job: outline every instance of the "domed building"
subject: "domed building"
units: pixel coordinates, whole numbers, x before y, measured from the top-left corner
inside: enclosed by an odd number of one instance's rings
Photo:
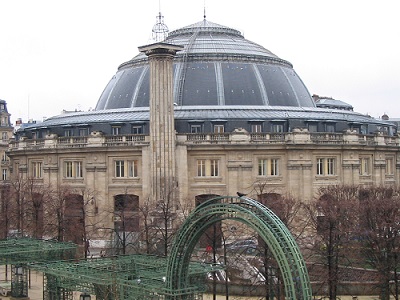
[[[138,48],[141,52],[130,60],[121,64],[103,91],[94,111],[66,113],[22,129],[18,131],[8,153],[11,160],[12,175],[31,179],[44,186],[67,186],[74,190],[86,190],[81,199],[86,206],[86,195],[91,194],[87,204],[93,223],[100,223],[105,227],[119,226],[120,219],[107,217],[104,212],[117,211],[126,206],[121,203],[128,199],[133,203],[129,208],[133,214],[147,201],[172,200],[174,209],[178,210],[185,205],[193,205],[212,195],[234,195],[238,191],[257,197],[262,185],[264,193],[289,194],[304,201],[311,201],[319,187],[331,184],[380,185],[399,184],[399,140],[393,123],[354,112],[351,105],[329,98],[314,100],[291,64],[260,45],[246,39],[239,31],[205,20],[170,32],[164,41]],[[129,231],[139,231],[141,224],[138,216],[130,227]]]

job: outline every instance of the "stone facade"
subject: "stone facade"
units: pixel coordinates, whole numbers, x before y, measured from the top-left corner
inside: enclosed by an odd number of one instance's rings
[[[265,192],[289,194],[302,201],[312,201],[319,187],[332,184],[379,185],[399,185],[400,154],[398,137],[366,136],[347,132],[343,134],[311,134],[305,130],[296,132],[277,134],[252,134],[242,131],[222,134],[199,134],[195,140],[193,135],[176,134],[176,181],[177,189],[176,200],[183,204],[194,203],[196,196],[205,194],[234,195],[239,191],[257,197],[257,185],[265,185]],[[44,185],[66,185],[76,189],[84,188],[95,192],[97,218],[102,220],[102,213],[113,209],[115,195],[127,193],[137,195],[141,204],[151,196],[153,182],[150,140],[149,136],[106,136],[94,133],[87,137],[66,139],[48,135],[43,141],[27,140],[10,143],[10,154],[12,161],[13,174],[21,174],[24,178],[33,177],[32,163],[41,162],[43,169],[42,177],[34,180]],[[136,176],[116,177],[116,161],[137,161]],[[66,178],[66,161],[82,162],[82,178]],[[268,173],[266,175],[260,164],[273,161],[277,163],[273,168],[267,164]],[[215,162],[212,166],[208,165],[210,161]],[[110,223],[105,225],[112,226],[112,219]]]

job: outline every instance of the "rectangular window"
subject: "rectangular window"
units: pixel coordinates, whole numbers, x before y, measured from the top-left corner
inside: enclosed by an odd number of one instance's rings
[[[79,136],[87,136],[88,134],[88,128],[80,128],[79,131]]]
[[[311,123],[313,124],[308,124],[308,131],[311,132],[318,132],[318,125],[315,123]]]
[[[272,127],[272,132],[276,133],[280,133],[284,132],[284,125],[282,124],[273,124]]]
[[[190,133],[201,133],[202,131],[202,125],[198,124],[194,125],[190,125]]]
[[[64,135],[65,137],[69,137],[72,136],[72,130],[71,129],[68,129],[64,130]]]
[[[132,134],[143,134],[143,126],[132,126]]]
[[[260,159],[258,162],[258,175],[261,176],[278,176],[279,174],[279,159],[274,158],[272,159]]]
[[[317,161],[317,175],[324,175],[324,169],[323,167],[324,163],[324,159],[320,158],[318,158]]]
[[[31,167],[32,165],[32,173],[31,173],[33,178],[42,178],[42,162],[32,162]]]
[[[335,158],[318,158],[317,161],[317,175],[323,175],[321,176],[328,175],[335,175],[336,173]]]
[[[128,163],[128,177],[138,177],[138,161],[136,160],[129,160]]]
[[[219,160],[217,159],[213,159],[207,160],[203,159],[199,159],[198,161],[197,159],[197,176],[200,177],[218,177],[219,175]]]
[[[260,124],[252,124],[251,127],[251,132],[254,133],[258,133],[262,132],[262,125]]]
[[[138,177],[138,160],[115,160],[115,177],[120,178],[133,178]]]
[[[335,125],[333,124],[326,124],[326,132],[335,132]]]
[[[334,175],[335,173],[335,159],[333,158],[328,158],[326,159],[327,161],[327,167],[326,174],[329,175]]]
[[[273,176],[278,176],[279,174],[279,166],[278,161],[280,160],[276,159],[271,159],[270,162],[271,166],[270,175]]]
[[[112,129],[112,135],[120,135],[121,133],[121,127],[119,126],[113,126]]]
[[[119,178],[124,177],[125,177],[124,166],[125,168],[125,162],[122,160],[116,160],[115,163],[115,177]]]
[[[82,162],[80,161],[65,161],[64,164],[64,174],[66,178],[81,178],[83,177],[83,173]]]
[[[205,162],[207,161],[203,160],[197,160],[197,176],[201,177],[206,176],[205,167]]]
[[[7,141],[8,140],[8,136],[7,132],[2,132],[2,139],[3,141]]]
[[[224,125],[223,125],[217,124],[219,125],[214,125],[213,130],[214,128],[214,133],[224,133]]]
[[[2,178],[3,182],[5,180],[7,180],[7,169],[2,169]]]
[[[386,158],[385,170],[385,174],[388,175],[393,175],[394,173],[394,159],[392,158]]]
[[[360,163],[359,174],[362,175],[370,175],[370,158],[365,157],[361,157],[363,158],[360,158]]]
[[[215,176],[213,177],[219,176],[219,160],[213,159],[211,160],[210,161],[210,176]]]

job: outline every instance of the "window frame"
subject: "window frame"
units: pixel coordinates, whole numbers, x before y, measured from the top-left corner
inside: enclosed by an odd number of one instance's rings
[[[84,137],[89,135],[89,128],[87,127],[81,127],[80,129],[79,127],[78,134],[80,137]]]
[[[79,160],[65,160],[64,163],[64,178],[69,179],[82,179],[83,177],[83,162]]]
[[[333,176],[337,175],[337,170],[336,161],[337,161],[335,157],[317,157],[316,170],[316,175],[319,176]]]
[[[2,141],[8,141],[9,137],[8,139],[8,132],[2,132]]]
[[[111,132],[112,130],[111,134],[114,135],[121,135],[122,133],[122,128],[121,126],[117,126],[113,125],[112,127],[111,125]]]
[[[203,125],[201,124],[190,124],[190,133],[195,134],[203,133]]]
[[[113,163],[114,167],[114,172],[113,177],[118,179],[123,178],[138,178],[139,176],[139,160],[137,159],[115,159]]]
[[[208,159],[200,158],[196,160],[196,177],[205,178],[211,178],[220,177],[220,159],[218,158],[210,158]]]
[[[271,132],[274,133],[284,133],[285,128],[284,127],[285,124],[283,123],[272,123],[271,128]]]
[[[135,135],[143,134],[144,130],[143,125],[132,125],[131,129],[131,133]]]
[[[225,125],[223,124],[213,124],[213,133],[216,134],[221,134],[225,133]]]
[[[64,135],[65,137],[69,137],[73,136],[73,132],[72,129],[64,129]]]
[[[41,161],[31,161],[31,174],[32,178],[37,179],[42,179],[43,177],[43,162]]]
[[[359,175],[362,176],[367,176],[371,175],[371,161],[372,161],[370,156],[361,156],[359,159],[359,165],[360,163],[359,171]]]
[[[252,123],[250,126],[251,133],[261,133],[263,132],[263,128],[262,123]]]
[[[273,177],[280,176],[280,159],[278,158],[272,157],[270,158],[259,158],[258,161],[258,176],[269,177]]]
[[[394,175],[394,157],[386,157],[385,160],[385,174],[386,176],[390,176]]]

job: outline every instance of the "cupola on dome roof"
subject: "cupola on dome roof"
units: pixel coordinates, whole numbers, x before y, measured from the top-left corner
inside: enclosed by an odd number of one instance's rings
[[[237,30],[205,20],[170,32],[165,42],[171,44],[184,46],[184,50],[177,53],[174,62],[174,104],[181,106],[263,106],[316,107],[307,89],[289,62],[281,59],[265,48],[244,38],[242,34]],[[149,66],[147,57],[141,52],[132,59],[120,65],[117,72],[112,78],[104,90],[96,106],[96,110],[102,110],[124,108],[149,107]]]

